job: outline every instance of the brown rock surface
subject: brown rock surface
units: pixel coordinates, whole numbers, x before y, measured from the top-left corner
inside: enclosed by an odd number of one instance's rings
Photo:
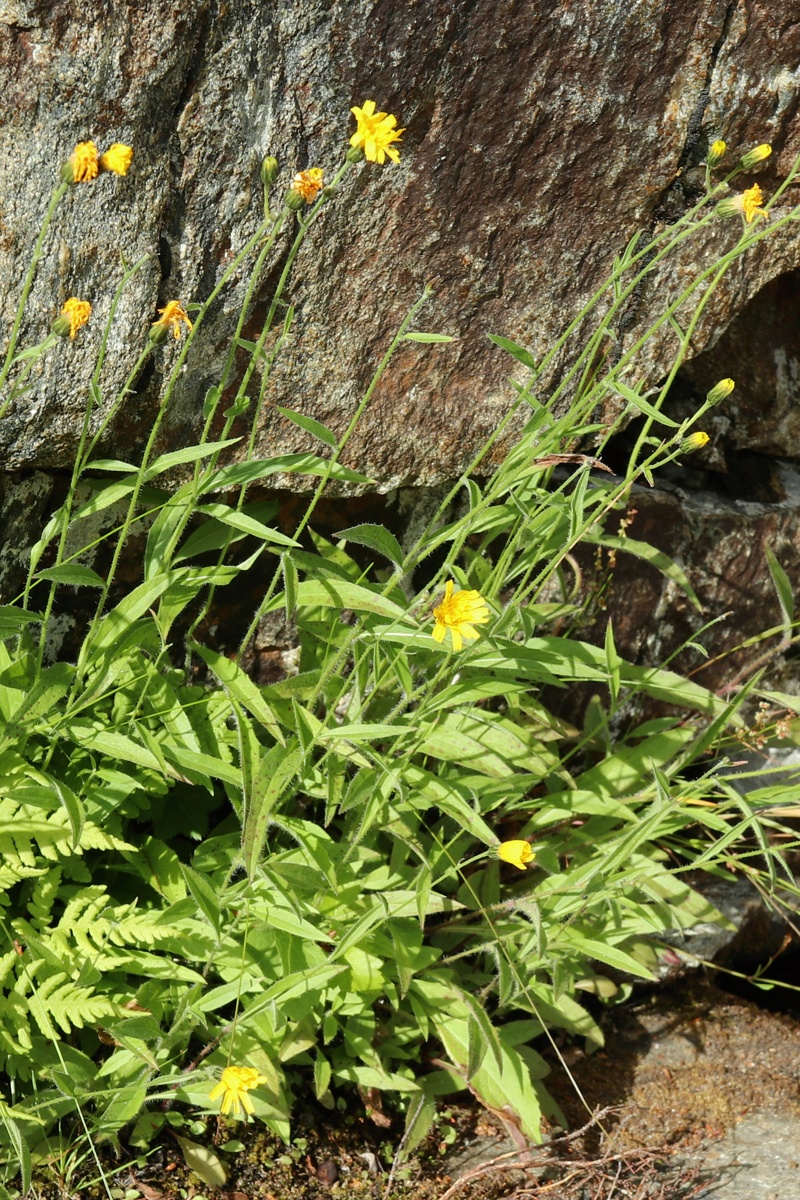
[[[349,457],[388,485],[435,481],[455,474],[510,404],[509,359],[483,336],[491,330],[520,339],[538,355],[576,312],[636,228],[650,229],[686,205],[681,173],[703,159],[709,139],[722,135],[736,149],[770,140],[777,151],[758,178],[768,192],[800,149],[796,127],[800,30],[792,0],[675,0],[669,4],[565,0],[546,6],[532,0],[289,1],[271,6],[249,0],[187,0],[182,5],[4,1],[0,6],[0,70],[7,86],[0,150],[7,167],[0,184],[0,268],[4,277],[3,320],[8,323],[57,168],[78,140],[127,141],[137,148],[134,168],[126,179],[103,178],[69,193],[49,238],[23,329],[23,343],[39,339],[67,295],[85,295],[96,305],[90,334],[52,353],[29,394],[0,429],[4,459],[10,467],[64,467],[73,452],[87,377],[119,273],[118,249],[130,260],[153,255],[126,293],[112,332],[102,390],[107,401],[119,385],[158,306],[177,295],[187,302],[202,299],[254,227],[260,210],[259,160],[268,152],[282,159],[281,187],[297,167],[338,162],[352,124],[348,107],[372,96],[407,126],[400,167],[361,166],[353,170],[301,254],[289,293],[298,310],[291,343],[277,367],[270,396],[342,429],[397,324],[431,278],[438,288],[422,324],[459,335],[456,345],[432,351],[410,346],[394,362]],[[793,226],[730,276],[696,338],[698,351],[723,330],[750,297],[797,261],[797,232]],[[213,379],[236,298],[231,296],[207,324],[204,342],[181,383],[168,436],[177,445],[195,436],[202,394]],[[134,398],[115,434],[114,453],[133,454],[153,416],[157,377]],[[263,422],[259,451],[298,448],[302,434],[268,413]],[[626,339],[656,314],[670,283],[656,278],[638,298]],[[717,225],[673,276],[673,283],[735,236],[729,225]],[[664,370],[673,347],[654,346],[652,371]]]

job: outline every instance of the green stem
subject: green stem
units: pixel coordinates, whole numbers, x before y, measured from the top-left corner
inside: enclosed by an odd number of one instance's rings
[[[4,385],[11,367],[24,311],[42,254],[45,240],[55,211],[59,203],[69,188],[69,183],[61,181],[52,193],[46,214],[35,245],[30,265],[26,276],[12,329],[3,367],[0,371],[0,389]]]

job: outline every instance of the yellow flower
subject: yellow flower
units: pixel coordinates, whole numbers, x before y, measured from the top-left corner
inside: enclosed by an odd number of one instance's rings
[[[222,1096],[221,1113],[225,1115],[232,1111],[234,1115],[254,1114],[254,1108],[247,1092],[266,1082],[266,1078],[260,1075],[258,1071],[250,1067],[229,1066],[224,1069],[220,1081],[209,1094],[209,1100],[213,1101]]]
[[[488,607],[478,591],[474,590],[463,590],[453,594],[454,582],[449,579],[445,586],[445,592],[442,601],[433,611],[436,622],[432,635],[437,642],[443,642],[447,629],[451,631],[453,649],[459,651],[462,647],[464,639],[472,640],[478,638],[478,634],[473,625],[489,622],[490,616]]]
[[[757,214],[769,218],[769,212],[762,207],[763,194],[758,184],[754,184],[736,197],[723,200],[717,205],[716,212],[722,216],[728,216],[737,213],[742,213],[747,224],[751,223]]]
[[[97,148],[94,142],[90,141],[77,144],[66,166],[71,182],[75,183],[91,181],[97,177],[98,171],[98,159]]]
[[[161,314],[158,320],[152,323],[151,339],[157,342],[162,341],[166,336],[170,328],[176,340],[180,340],[182,335],[181,321],[185,324],[188,330],[192,329],[193,325],[179,300],[168,301],[166,307],[157,311]]]
[[[114,143],[109,148],[99,159],[100,170],[113,172],[121,176],[126,175],[132,161],[133,151],[131,147],[121,143]]]
[[[384,112],[375,112],[376,106],[374,101],[366,100],[362,107],[354,107],[350,109],[357,122],[357,129],[350,139],[350,146],[362,148],[366,158],[370,161],[382,164],[387,156],[395,163],[399,163],[399,152],[391,144],[399,139],[405,129],[396,129],[396,117]]]
[[[319,168],[312,168],[296,173],[292,181],[292,189],[307,203],[312,203],[323,186],[323,170]]]
[[[70,297],[63,305],[58,316],[53,323],[52,330],[58,335],[64,337],[69,336],[73,341],[78,330],[87,323],[93,309],[89,302]]]
[[[513,865],[522,870],[526,870],[526,865],[534,860],[535,855],[528,841],[515,839],[501,842],[497,848],[497,854],[500,859]]]
[[[699,431],[690,435],[681,442],[681,452],[692,452],[703,448],[710,440],[710,436],[705,432]]]

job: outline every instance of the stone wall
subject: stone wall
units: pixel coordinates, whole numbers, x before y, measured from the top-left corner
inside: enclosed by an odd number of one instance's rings
[[[343,430],[393,330],[430,280],[437,291],[421,323],[459,338],[444,349],[409,346],[397,357],[349,451],[348,461],[391,487],[434,485],[455,475],[511,405],[513,362],[484,336],[491,331],[515,338],[539,356],[591,294],[635,229],[656,230],[692,201],[692,171],[717,136],[741,150],[767,140],[776,152],[757,170],[768,195],[799,152],[800,29],[793,0],[470,0],[187,0],[173,7],[149,0],[0,0],[0,70],[6,86],[0,153],[5,168],[0,179],[0,328],[9,328],[21,280],[60,164],[79,140],[130,142],[135,163],[126,179],[105,177],[69,192],[45,248],[23,329],[22,343],[40,340],[67,295],[90,298],[95,316],[76,344],[59,346],[43,365],[31,392],[0,422],[0,449],[6,470],[62,472],[72,460],[88,377],[124,255],[151,255],[121,303],[101,384],[106,402],[116,393],[158,308],[170,299],[202,300],[260,218],[260,159],[269,152],[281,160],[280,188],[299,167],[337,165],[352,127],[349,107],[371,97],[406,125],[400,166],[357,166],[319,221],[295,268],[290,293],[298,311],[290,345],[275,369],[270,397]],[[727,277],[698,331],[682,382],[685,397],[723,374],[737,376],[735,403],[718,416],[707,468],[724,474],[730,449],[797,458],[796,416],[800,376],[796,317],[775,324],[770,314],[796,311],[800,225],[790,225]],[[202,346],[183,379],[165,435],[173,446],[195,439],[202,398],[223,352],[236,292],[208,319]],[[621,337],[630,344],[689,271],[727,247],[736,235],[735,224],[715,224],[685,259],[638,294]],[[113,430],[107,450],[123,458],[136,453],[152,421],[165,354]],[[258,453],[305,448],[302,435],[269,405],[261,424]],[[646,369],[655,378],[668,367],[674,347],[666,338],[651,349]],[[254,326],[269,293],[256,302]]]

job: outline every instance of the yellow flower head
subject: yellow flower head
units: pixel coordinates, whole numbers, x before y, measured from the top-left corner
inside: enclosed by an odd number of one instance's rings
[[[497,847],[497,854],[500,859],[513,865],[522,870],[526,870],[527,864],[534,860],[535,855],[528,841],[515,839],[501,842]]]
[[[131,147],[121,143],[114,143],[109,148],[99,159],[99,166],[101,170],[115,173],[121,176],[126,175],[132,161],[133,151]]]
[[[405,129],[396,129],[396,117],[384,112],[376,112],[375,101],[367,100],[362,107],[354,107],[350,110],[357,120],[357,129],[350,139],[350,145],[355,148],[361,148],[366,158],[370,161],[382,164],[387,156],[395,163],[399,163],[399,151],[391,144],[399,140]]]
[[[98,157],[97,148],[94,142],[90,141],[77,144],[65,167],[66,178],[73,183],[87,182],[96,178],[98,174]]]
[[[728,216],[741,212],[747,224],[751,223],[756,215],[761,215],[769,219],[769,212],[761,206],[763,201],[763,193],[758,184],[754,184],[738,196],[720,201],[716,209],[717,213],[721,216]]]
[[[681,442],[681,452],[692,452],[703,448],[710,440],[710,436],[705,432],[699,431],[690,435]]]
[[[463,590],[453,594],[454,583],[452,580],[447,580],[444,596],[440,604],[432,611],[436,622],[433,632],[434,639],[439,642],[443,642],[447,629],[451,631],[453,649],[459,651],[462,647],[464,639],[473,640],[479,636],[473,625],[487,623],[490,618],[489,608],[477,590]]]
[[[296,173],[292,181],[292,189],[307,203],[312,203],[323,186],[323,170],[319,168],[312,168]]]
[[[165,308],[158,310],[161,315],[158,320],[152,323],[150,338],[157,342],[162,341],[166,336],[168,331],[171,330],[175,339],[180,341],[182,334],[182,327],[181,323],[185,324],[188,330],[192,329],[193,325],[180,301],[174,300],[167,303]]]
[[[53,323],[52,330],[58,335],[64,337],[69,336],[72,341],[81,327],[87,323],[93,309],[89,302],[70,297],[63,305],[58,316]]]
[[[266,1082],[266,1078],[260,1075],[258,1071],[250,1067],[229,1066],[224,1069],[220,1081],[209,1094],[209,1100],[213,1101],[222,1096],[221,1113],[225,1115],[232,1111],[234,1115],[254,1114],[254,1107],[247,1093]]]

